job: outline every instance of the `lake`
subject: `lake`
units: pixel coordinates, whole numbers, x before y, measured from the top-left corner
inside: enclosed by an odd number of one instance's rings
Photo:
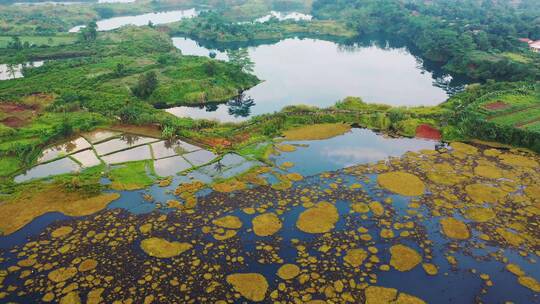
[[[116,29],[128,25],[133,25],[140,26],[147,25],[150,21],[154,24],[162,24],[175,22],[185,18],[195,17],[198,12],[194,9],[188,9],[186,10],[176,10],[172,11],[148,13],[134,16],[123,16],[110,18],[97,21],[98,31],[106,31]],[[79,25],[70,29],[69,32],[79,32],[85,25]]]
[[[228,103],[198,107],[177,107],[166,110],[176,116],[211,119],[217,119],[223,121],[241,121],[250,116],[278,111],[287,105],[306,104],[321,107],[327,107],[348,96],[361,96],[366,102],[384,103],[396,106],[436,105],[447,99],[450,92],[460,87],[462,83],[439,71],[431,72],[424,69],[422,61],[410,53],[406,47],[396,47],[366,42],[344,46],[334,42],[317,39],[288,38],[273,44],[265,44],[248,48],[250,57],[254,64],[254,73],[264,82],[246,91],[242,97]],[[226,52],[208,49],[200,45],[196,41],[186,38],[173,38],[173,43],[186,55],[208,56],[211,51],[215,51],[217,59],[227,60]]]

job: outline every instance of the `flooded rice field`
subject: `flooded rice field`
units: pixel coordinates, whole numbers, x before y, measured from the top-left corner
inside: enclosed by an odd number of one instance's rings
[[[20,182],[62,174],[78,172],[82,169],[104,164],[109,165],[114,165],[129,162],[149,160],[154,160],[153,164],[156,169],[156,174],[160,176],[169,176],[188,169],[206,164],[216,159],[217,155],[212,152],[180,140],[166,140],[107,130],[101,130],[87,133],[78,138],[61,143],[45,149],[38,158],[38,165],[30,168],[22,174],[15,177],[15,182]]]
[[[248,302],[281,303],[540,303],[540,269],[538,262],[540,251],[540,158],[527,152],[456,143],[436,151],[430,141],[410,141],[410,152],[389,150],[391,139],[370,140],[343,147],[364,152],[365,158],[341,159],[324,151],[324,146],[337,150],[352,139],[366,139],[373,135],[360,129],[337,137],[316,141],[292,141],[276,143],[273,159],[276,167],[250,161],[236,154],[228,154],[219,161],[182,174],[159,180],[147,188],[134,191],[110,190],[90,204],[76,201],[67,209],[59,203],[57,209],[11,229],[2,228],[5,234],[0,240],[0,298],[4,301],[80,303],[242,303]],[[208,160],[206,151],[191,159]],[[14,219],[2,218],[3,227]],[[317,170],[305,169],[318,162]],[[335,164],[326,159],[338,159]]]

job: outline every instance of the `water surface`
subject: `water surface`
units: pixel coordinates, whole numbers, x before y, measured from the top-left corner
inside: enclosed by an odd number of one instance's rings
[[[283,162],[293,162],[294,166],[291,171],[298,172],[306,176],[310,176],[324,172],[337,170],[359,164],[373,163],[393,157],[398,157],[409,151],[417,151],[425,149],[433,149],[438,142],[437,141],[414,138],[392,138],[381,135],[367,129],[354,128],[349,132],[343,135],[323,140],[299,141],[286,141],[285,144],[292,144],[297,146],[297,150],[293,152],[287,152],[271,158],[280,166]]]
[[[107,31],[119,28],[123,26],[130,25],[140,26],[147,25],[150,21],[154,24],[162,24],[175,22],[185,18],[195,17],[198,12],[194,9],[190,9],[186,10],[179,10],[160,12],[148,13],[139,15],[115,17],[97,21],[98,31]],[[69,32],[79,32],[85,25],[80,25],[70,29]]]
[[[23,72],[24,68],[33,68],[42,66],[44,63],[44,61],[35,61],[33,62],[29,62],[22,64],[0,64],[0,81],[2,80],[6,80],[20,78],[24,77]]]
[[[276,19],[280,21],[288,20],[301,21],[308,21],[312,19],[312,16],[308,14],[305,14],[297,12],[287,12],[271,11],[270,13],[266,15],[255,20],[256,22],[260,22],[262,23],[267,22],[273,19]]]
[[[444,74],[436,74],[424,70],[422,61],[410,53],[407,48],[371,43],[358,44],[343,46],[334,42],[316,39],[289,38],[272,44],[249,47],[249,55],[254,64],[254,73],[264,82],[246,91],[242,97],[225,104],[199,107],[177,107],[167,110],[172,114],[183,117],[214,119],[225,121],[242,121],[248,116],[275,112],[289,105],[304,104],[327,108],[347,96],[360,96],[366,101],[401,106],[437,105],[448,98],[450,89],[461,84],[454,84],[451,76]],[[192,40],[183,38],[174,38],[173,43],[186,55],[208,56],[211,51],[215,51],[217,59],[227,60],[226,53],[202,47]]]

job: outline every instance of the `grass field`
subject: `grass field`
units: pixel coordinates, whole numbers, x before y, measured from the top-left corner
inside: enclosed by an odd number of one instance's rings
[[[526,92],[520,91],[512,91],[502,92],[491,97],[478,102],[473,107],[477,112],[482,114],[487,120],[499,124],[520,127],[532,122],[533,122],[540,117],[540,92],[537,90],[530,90]]]
[[[527,124],[527,123],[532,122],[540,118],[540,104],[536,107],[523,109],[522,111],[512,112],[506,114],[502,114],[491,118],[490,120],[499,124],[517,126],[515,127],[520,127]]]
[[[531,123],[523,126],[523,128],[532,132],[540,133],[540,121],[536,121],[536,122]]]
[[[44,46],[42,45],[53,46],[64,45],[71,44],[77,41],[77,35],[73,34],[71,35],[67,35],[45,36],[20,36],[21,41],[23,44],[27,42],[31,45]],[[6,48],[11,40],[12,42],[12,37],[8,36],[0,36],[0,48]]]
[[[512,52],[505,52],[501,54],[503,55],[503,56],[514,61],[522,63],[530,63],[532,60],[529,58],[528,58],[521,54]]]

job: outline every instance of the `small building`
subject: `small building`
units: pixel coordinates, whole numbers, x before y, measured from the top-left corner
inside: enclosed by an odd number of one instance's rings
[[[529,44],[530,49],[534,52],[540,53],[540,40],[535,41],[530,43]]]
[[[540,40],[534,41],[528,38],[519,38],[518,40],[520,41],[528,44],[530,49],[534,52],[540,52]]]

